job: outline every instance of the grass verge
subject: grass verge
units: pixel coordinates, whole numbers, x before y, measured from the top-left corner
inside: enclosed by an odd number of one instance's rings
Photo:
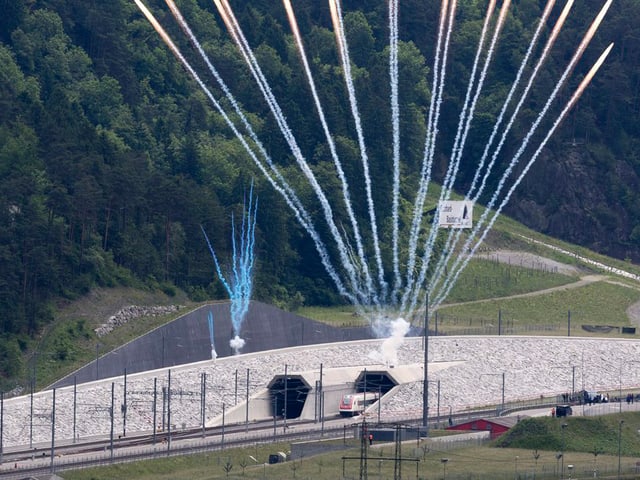
[[[607,474],[616,474],[620,457],[621,478],[634,478],[635,458],[640,452],[640,443],[637,432],[640,427],[640,413],[626,412],[621,414],[598,417],[573,417],[558,419],[547,417],[525,419],[498,440],[488,443],[467,443],[457,447],[429,440],[403,442],[400,454],[406,461],[395,464],[396,448],[394,443],[377,444],[367,449],[366,474],[369,479],[383,479],[396,478],[396,468],[401,468],[402,478],[432,479],[445,477],[450,480],[491,480],[520,478],[557,479],[563,466],[566,478],[593,478],[595,469],[601,479]],[[267,465],[268,454],[291,449],[288,444],[255,445],[249,448],[232,449],[176,458],[170,458],[64,473],[65,480],[112,480],[125,478],[135,480],[252,479],[304,479],[327,480],[360,478],[360,447],[353,438],[343,450],[273,465]]]

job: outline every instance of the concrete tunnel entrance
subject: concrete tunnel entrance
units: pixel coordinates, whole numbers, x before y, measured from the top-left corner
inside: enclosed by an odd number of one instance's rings
[[[300,417],[301,413],[306,401],[309,392],[311,388],[304,380],[301,376],[293,375],[279,376],[275,377],[269,385],[269,395],[271,402],[271,415],[276,417],[288,419],[294,419]]]
[[[303,375],[276,375],[268,385],[269,397],[269,411],[271,417],[287,419],[296,419],[301,417],[306,402],[312,389],[310,385]],[[332,406],[335,402],[336,410],[341,397],[345,393],[377,392],[381,397],[399,384],[388,371],[382,370],[364,370],[359,372],[355,380],[346,384],[341,382],[342,387],[335,389],[339,385],[329,381],[324,388],[328,389],[339,396],[328,401]]]
[[[370,371],[364,370],[358,376],[355,383],[355,389],[357,393],[368,392],[378,392],[381,397],[399,384],[385,371]]]

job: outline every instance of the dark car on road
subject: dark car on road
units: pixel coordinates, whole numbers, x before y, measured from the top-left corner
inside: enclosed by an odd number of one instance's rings
[[[560,417],[572,416],[572,410],[571,406],[567,405],[557,405],[555,408],[555,416],[559,418]]]

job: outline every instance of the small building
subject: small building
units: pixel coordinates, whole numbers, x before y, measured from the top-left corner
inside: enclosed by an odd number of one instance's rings
[[[447,430],[466,431],[489,431],[491,440],[500,436],[512,428],[520,420],[521,416],[504,416],[506,417],[484,418],[479,418],[448,427]]]

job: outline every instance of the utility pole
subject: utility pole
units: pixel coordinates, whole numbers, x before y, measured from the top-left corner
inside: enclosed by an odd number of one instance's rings
[[[74,375],[73,398],[73,441],[74,445],[76,442],[76,438],[77,434],[76,435],[77,415],[77,379],[75,375]]]
[[[402,476],[401,464],[402,460],[402,455],[401,451],[402,447],[402,427],[398,424],[396,427],[395,449],[394,462],[394,480],[401,480]]]
[[[127,370],[128,369],[124,368],[124,383],[123,402],[122,406],[123,422],[123,437],[126,437],[126,430],[127,408]]]
[[[428,436],[428,386],[428,342],[429,336],[428,332],[429,322],[429,304],[428,291],[426,295],[425,308],[424,331],[424,359],[423,398],[423,414],[422,423],[425,429],[425,435]]]
[[[275,444],[277,432],[277,396],[274,392],[273,397],[273,441]]]
[[[157,428],[157,377],[154,377],[154,382],[152,406],[153,412],[152,411],[153,419],[153,445],[155,446],[156,442]]]
[[[51,424],[51,441],[50,466],[50,470],[53,475],[54,471],[55,446],[55,420],[56,398],[56,390],[57,389],[53,388],[52,393],[52,401]]]
[[[203,438],[205,437],[206,415],[206,377],[207,375],[205,371],[201,375],[201,412],[202,434]]]
[[[167,453],[169,453],[171,449],[171,369],[169,369],[168,372],[167,400]]]
[[[115,384],[113,381],[111,384],[111,396],[110,419],[110,459],[113,463],[114,453],[114,411],[115,389]]]
[[[360,473],[359,480],[368,480],[368,468],[367,464],[368,454],[368,434],[369,434],[365,415],[362,415],[363,418],[361,430],[361,440],[360,469]]]
[[[288,386],[287,382],[288,372],[288,366],[286,363],[285,366],[284,389],[284,396],[283,417],[283,425],[286,432],[287,424],[287,406]]]
[[[245,409],[245,432],[248,432],[249,416],[249,378],[250,370],[251,369],[247,368],[246,373],[246,388]]]
[[[33,425],[34,405],[34,401],[35,379],[35,366],[34,369],[34,376],[31,381],[30,404],[30,434],[29,449],[33,448]]]
[[[0,464],[2,464],[3,460],[3,437],[4,415],[4,392],[0,390]]]

